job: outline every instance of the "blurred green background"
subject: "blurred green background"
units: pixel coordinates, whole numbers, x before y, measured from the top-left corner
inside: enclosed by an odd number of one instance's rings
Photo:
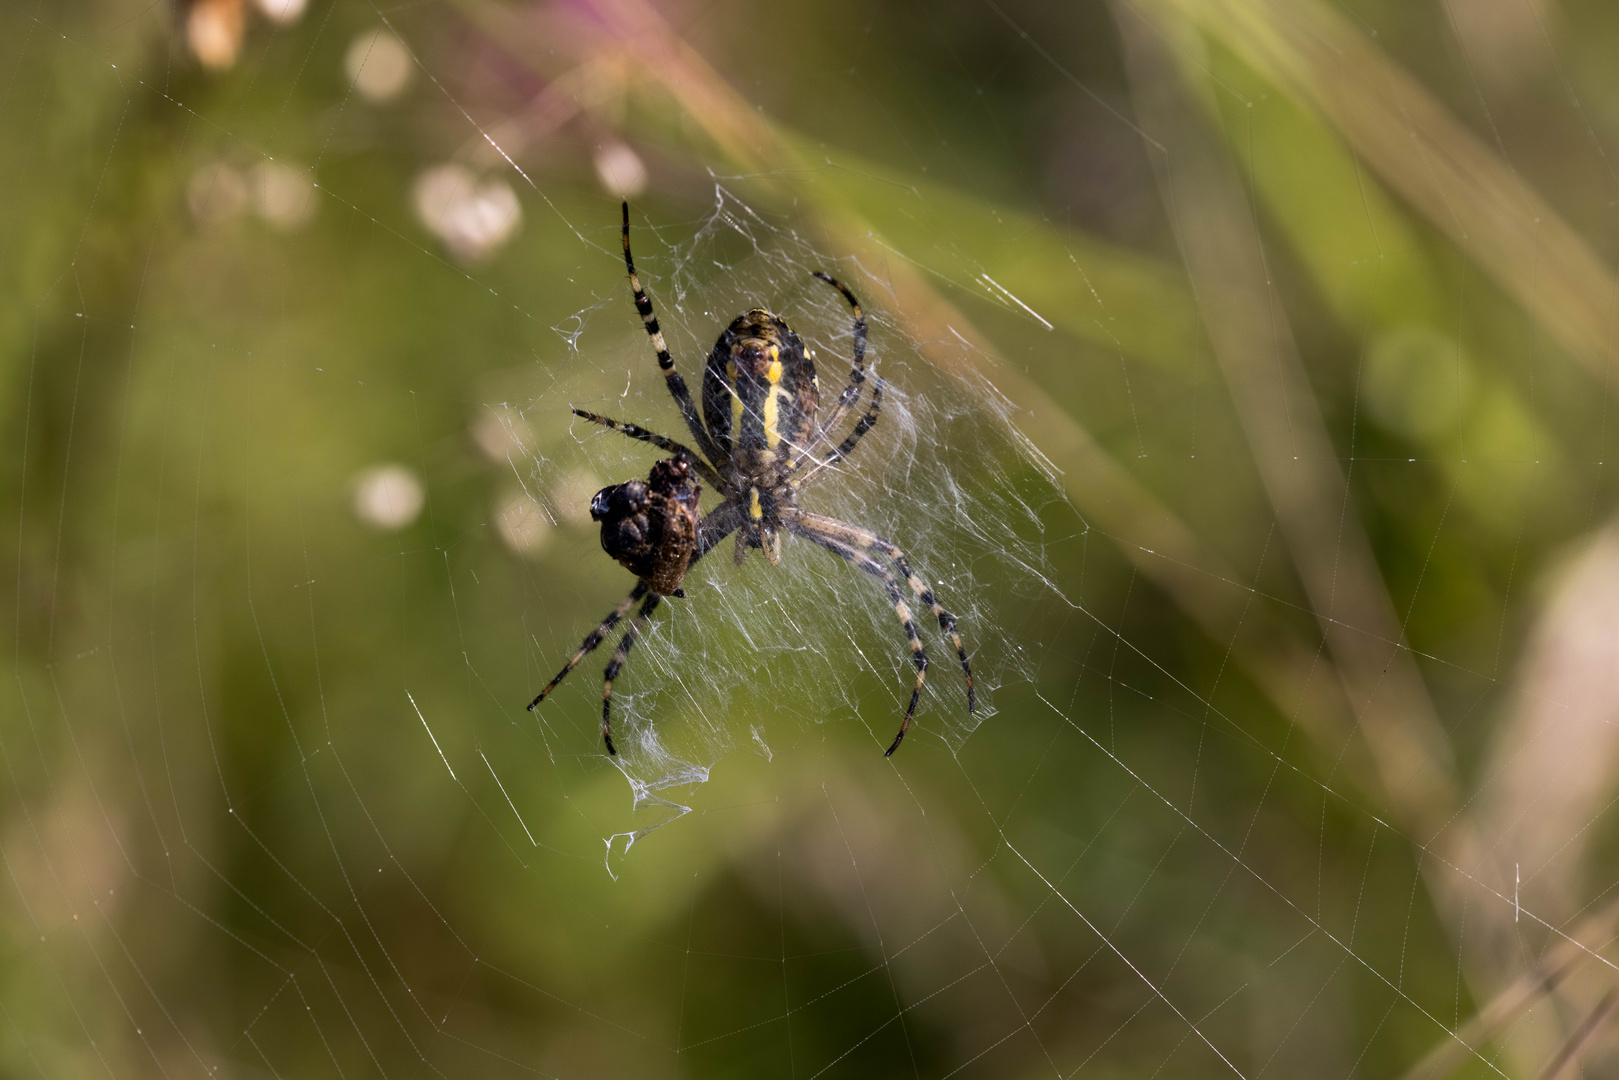
[[[1618,1072],[1619,557],[1610,402],[1619,383],[1619,8],[1586,0],[1158,0],[784,5],[518,0],[17,0],[0,10],[0,484],[11,689],[0,712],[0,1068],[6,1076],[1576,1076]],[[790,542],[782,568],[715,557],[621,679],[628,763],[600,751],[594,656],[539,714],[522,707],[631,582],[601,551],[582,506],[597,486],[641,475],[653,456],[568,424],[571,401],[677,432],[616,255],[618,200],[633,199],[638,256],[689,379],[716,331],[747,302],[775,304],[818,342],[823,382],[841,386],[848,317],[805,276],[826,260],[863,295],[892,403],[847,480],[804,500],[893,534],[960,612],[993,709],[972,729],[946,652],[902,752],[883,758],[905,690],[903,643],[871,584]]]

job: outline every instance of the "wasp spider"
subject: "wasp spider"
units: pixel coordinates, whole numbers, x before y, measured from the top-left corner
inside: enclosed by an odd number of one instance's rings
[[[735,533],[735,561],[741,563],[749,549],[758,549],[774,564],[780,562],[782,532],[793,533],[827,550],[876,579],[887,593],[907,638],[916,677],[898,733],[885,754],[892,755],[903,740],[917,706],[929,661],[899,581],[930,611],[955,650],[965,676],[968,712],[975,710],[973,676],[954,616],[942,607],[896,545],[867,529],[800,509],[797,496],[803,486],[849,456],[878,420],[884,384],[875,376],[868,408],[840,443],[832,439],[861,397],[865,375],[866,322],[854,293],[831,276],[818,271],[813,275],[841,293],[854,313],[853,361],[849,381],[829,413],[817,422],[820,394],[812,354],[781,318],[758,307],[737,317],[718,339],[707,360],[702,383],[702,417],[667,348],[650,300],[639,283],[630,250],[628,202],[623,205],[622,246],[635,302],[671,394],[695,443],[695,449],[636,425],[574,409],[576,415],[662,449],[673,457],[656,463],[647,479],[604,488],[592,500],[591,515],[602,524],[602,548],[639,578],[637,585],[602,621],[527,708],[534,709],[640,603],[603,674],[602,733],[608,753],[615,753],[611,730],[611,688],[635,642],[664,596],[684,597],[680,584],[692,564]],[[693,473],[715,489],[723,501],[705,516],[698,509],[699,488]]]

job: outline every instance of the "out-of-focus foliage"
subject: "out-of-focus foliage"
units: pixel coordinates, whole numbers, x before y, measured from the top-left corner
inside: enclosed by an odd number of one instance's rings
[[[1571,1075],[1619,1067],[1613,1028],[1619,623],[1612,401],[1618,371],[1619,11],[1588,0],[1115,0],[1111,3],[697,4],[643,0],[182,0],[21,1],[0,7],[0,537],[10,676],[0,724],[0,1071],[12,1076],[373,1075]],[[920,728],[888,762],[901,642],[885,622],[847,642],[849,710],[805,723],[783,659],[760,658],[755,695],[705,719],[737,733],[704,782],[641,792],[600,752],[594,657],[541,716],[521,707],[627,585],[580,509],[604,482],[555,390],[580,386],[676,433],[617,260],[618,199],[633,198],[644,271],[675,338],[705,342],[734,312],[707,308],[700,287],[726,268],[670,258],[726,213],[747,213],[854,268],[866,305],[950,379],[1003,394],[1031,448],[983,466],[1015,482],[1058,484],[1032,521],[965,521],[1039,549],[1050,584],[998,632],[1033,674],[997,688],[997,712],[959,746],[938,737],[957,675],[937,656]],[[1013,592],[1013,574],[989,560],[966,576],[988,596]],[[893,484],[894,520],[943,489]],[[851,600],[784,594],[782,619]],[[622,689],[660,677],[650,641]],[[669,624],[705,610],[696,588]],[[961,506],[925,506],[934,530]]]

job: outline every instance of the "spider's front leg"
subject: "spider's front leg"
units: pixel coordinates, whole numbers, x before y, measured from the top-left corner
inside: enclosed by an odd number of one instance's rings
[[[602,708],[602,735],[609,754],[617,755],[611,733],[611,701],[613,684],[627,660],[629,652],[642,633],[649,617],[662,598],[654,592],[646,597],[626,633],[615,650],[604,672]],[[693,564],[734,530],[736,526],[734,517],[723,508],[697,523],[697,548],[691,559]],[[620,615],[629,608],[627,603],[618,610]]]
[[[957,618],[941,605],[925,582],[912,571],[904,554],[896,545],[871,531],[830,518],[795,510],[783,515],[783,521],[790,530],[823,547],[879,580],[887,593],[909,641],[916,672],[915,685],[898,733],[885,755],[892,755],[905,736],[917,705],[929,662],[910,612],[893,573],[870,553],[876,551],[887,557],[904,576],[914,595],[927,605],[957,653],[965,677],[968,712],[976,711],[976,699],[974,682],[968,658],[957,628]]]
[[[533,712],[583,659],[599,645],[635,603],[647,594],[648,586],[641,581],[630,593],[591,633],[586,636],[581,645],[558,673],[526,707]]]
[[[602,728],[604,741],[610,754],[617,754],[611,736],[611,690],[613,682],[622,669],[635,642],[643,631],[648,618],[662,599],[643,578],[630,593],[585,639],[561,670],[529,704],[528,709],[532,711],[550,694],[583,659],[597,647],[638,601],[643,602],[628,631],[615,650],[604,673]],[[687,569],[731,533],[737,526],[739,519],[729,506],[722,506],[712,514],[697,520],[695,528],[695,549],[688,564]]]
[[[882,584],[898,616],[908,641],[915,670],[915,682],[896,737],[885,752],[885,756],[891,756],[898,748],[905,736],[915,713],[930,662],[906,603],[891,572],[878,561],[859,551],[826,536],[807,531],[800,532],[809,539],[877,578]]]
[[[629,652],[640,635],[649,617],[661,601],[660,594],[651,593],[645,599],[613,654],[604,672],[601,731],[609,755],[617,755],[611,733],[611,700],[613,683],[627,659]]]

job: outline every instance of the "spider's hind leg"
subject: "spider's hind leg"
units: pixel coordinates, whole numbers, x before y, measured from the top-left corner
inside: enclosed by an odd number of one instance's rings
[[[849,381],[840,394],[831,413],[821,426],[821,437],[811,444],[810,450],[823,439],[829,438],[858,400],[866,377],[865,357],[867,342],[867,325],[860,303],[849,288],[826,272],[815,271],[812,275],[841,293],[850,306],[854,317],[853,330],[853,353]]]
[[[884,388],[884,381],[879,377],[874,378],[871,402],[866,412],[857,423],[851,433],[819,463],[818,468],[832,465],[849,456],[863,437],[875,426],[880,414]]]
[[[666,385],[677,405],[686,424],[704,455],[713,460],[721,460],[722,456],[710,435],[699,419],[695,403],[683,378],[677,370],[662,333],[651,301],[643,289],[636,270],[631,250],[629,208],[626,200],[622,206],[622,243],[624,260],[632,289],[634,303],[657,357],[657,363],[666,380]]]

